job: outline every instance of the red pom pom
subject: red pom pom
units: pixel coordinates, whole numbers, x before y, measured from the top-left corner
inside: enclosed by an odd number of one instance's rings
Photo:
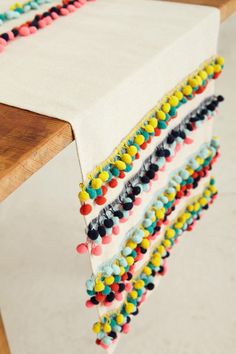
[[[161,134],[161,130],[159,128],[155,128],[155,136],[159,136]]]
[[[106,202],[106,198],[102,196],[98,196],[97,198],[96,196],[95,202],[96,204],[101,205],[105,204]]]
[[[92,210],[92,206],[88,204],[83,204],[80,209],[80,213],[83,215],[88,215]]]
[[[119,178],[122,179],[125,177],[125,172],[124,171],[120,171]]]
[[[117,283],[113,283],[110,287],[111,287],[112,291],[117,292],[119,291],[119,285]]]
[[[98,345],[100,345],[101,344],[101,340],[100,339],[96,339],[96,342],[94,342]]]
[[[82,243],[78,245],[76,249],[79,254],[84,254],[88,252],[88,248],[87,244],[83,243]]]
[[[136,153],[135,158],[135,159],[139,159],[140,158],[140,154],[138,153]]]
[[[147,142],[145,142],[139,147],[143,150],[145,150],[147,147]]]
[[[104,184],[102,187],[101,186],[103,196],[106,195],[108,189],[107,188]]]
[[[115,188],[116,187],[118,183],[116,179],[114,178],[113,177],[109,183],[109,185],[111,188]]]
[[[101,293],[97,293],[99,294],[96,294],[96,300],[99,302],[103,302],[106,297],[107,296]]]

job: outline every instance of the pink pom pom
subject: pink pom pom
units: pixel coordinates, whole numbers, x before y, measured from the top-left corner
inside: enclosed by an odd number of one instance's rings
[[[91,308],[95,306],[90,300],[87,300],[85,304],[85,305],[87,308]]]
[[[179,151],[181,148],[181,144],[177,144],[175,148],[175,153],[179,152]]]
[[[114,235],[118,235],[120,231],[120,229],[118,225],[114,225],[116,226],[113,226],[112,231]]]
[[[133,264],[131,267],[130,265],[130,269],[129,272],[133,274],[135,270],[135,266]]]
[[[88,252],[88,248],[87,244],[83,243],[82,243],[78,245],[76,249],[79,254],[84,254]]]
[[[125,285],[125,289],[128,293],[129,292],[133,289],[133,287],[131,283],[126,283]]]
[[[39,26],[41,29],[45,27],[46,25],[46,23],[44,19],[40,19],[42,20],[38,20],[40,21],[38,22]]]
[[[172,162],[173,158],[172,156],[168,156],[167,158],[166,156],[166,161],[168,162]]]
[[[119,292],[115,294],[115,296],[116,300],[121,301],[123,300],[123,296],[121,292],[120,294]]]
[[[193,142],[193,139],[187,137],[184,139],[184,143],[189,145],[190,144],[194,143]]]
[[[53,19],[54,20],[58,19],[59,17],[59,16],[56,12],[52,12],[51,15],[51,16]]]
[[[179,243],[179,238],[178,238],[174,240],[174,243],[177,244]]]
[[[102,253],[102,248],[98,245],[94,247],[93,246],[91,253],[96,256],[100,256]]]
[[[31,34],[33,34],[37,32],[37,28],[35,26],[31,26],[29,27],[30,33]]]
[[[158,174],[159,173],[155,172],[155,175],[153,179],[154,181],[158,180]]]
[[[60,12],[62,16],[66,16],[70,13],[69,12],[66,8],[62,8],[61,7]]]
[[[165,171],[166,167],[164,164],[160,169],[160,171],[163,171],[161,172]]]
[[[0,44],[0,52],[1,54],[4,50],[5,48],[6,47]]]
[[[21,36],[28,36],[30,33],[30,31],[28,27],[26,26],[22,26],[21,28],[20,26],[19,33]]]
[[[120,223],[124,223],[127,222],[128,218],[121,218],[120,221]]]
[[[140,254],[136,256],[136,260],[139,261],[143,259],[143,255],[141,252]]]
[[[78,0],[81,5],[84,5],[86,2],[86,0]]]
[[[4,39],[0,37],[0,45],[5,46],[7,45],[7,41]]]
[[[106,301],[105,303],[104,301],[104,306],[109,307],[112,305],[112,302],[110,302]]]
[[[129,324],[127,323],[123,325],[122,328],[123,329],[122,332],[126,334],[129,332]]]
[[[75,4],[74,5],[76,8],[80,8],[81,6],[81,4],[77,1],[73,3]]]
[[[69,11],[70,12],[75,12],[76,11],[76,7],[71,4],[67,6],[67,8]]]
[[[109,347],[109,346],[105,344],[102,342],[101,341],[100,345],[103,349],[107,350]]]
[[[102,244],[109,244],[111,242],[112,238],[109,236],[105,236],[103,237],[102,238]]]
[[[142,202],[142,198],[138,197],[137,197],[134,202],[135,207],[136,206],[139,206]]]
[[[52,24],[53,21],[51,17],[49,16],[47,16],[44,18],[46,25],[48,25]]]
[[[15,37],[12,31],[8,31],[7,33],[9,37],[9,40],[14,40]]]

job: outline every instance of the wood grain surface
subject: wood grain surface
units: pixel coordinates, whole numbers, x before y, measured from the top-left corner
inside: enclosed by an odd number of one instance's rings
[[[73,136],[71,127],[69,123],[24,110],[1,104],[0,105],[0,201],[3,200],[35,172],[43,166],[69,144],[73,141]]]
[[[10,354],[10,351],[7,339],[6,334],[3,323],[1,315],[1,312],[0,315],[0,354]]]
[[[221,21],[223,21],[232,14],[236,11],[236,0],[165,0],[171,2],[176,2],[189,4],[202,5],[215,7],[219,9],[220,9],[221,15]]]

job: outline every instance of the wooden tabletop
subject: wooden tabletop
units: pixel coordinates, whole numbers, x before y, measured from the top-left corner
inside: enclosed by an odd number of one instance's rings
[[[70,124],[64,121],[52,118],[17,108],[0,104],[0,201],[4,200],[10,194],[34,173],[73,141],[73,134]],[[168,0],[175,2],[188,3],[212,6],[219,8],[221,12],[221,19],[224,20],[236,10],[236,0]]]

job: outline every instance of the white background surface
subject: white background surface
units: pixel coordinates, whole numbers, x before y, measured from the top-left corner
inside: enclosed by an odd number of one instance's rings
[[[79,220],[79,204],[76,197],[79,174],[76,162],[75,144],[72,144],[9,197],[0,207],[0,303],[12,349],[12,354],[88,354],[103,351],[93,345],[94,336],[90,331],[90,327],[96,318],[95,310],[88,310],[83,307],[85,296],[84,281],[89,275],[86,255],[83,259],[75,254],[74,248],[83,238]],[[236,34],[236,15],[221,26],[220,52],[226,59],[226,65],[223,76],[217,82],[217,92],[225,94],[227,100],[222,108],[222,116],[216,121],[215,131],[221,135],[222,151],[222,158],[214,172],[217,177],[220,195],[216,203],[192,233],[186,235],[169,260],[169,273],[141,309],[141,315],[132,321],[130,334],[122,338],[118,347],[119,354],[141,354],[145,353],[164,354],[234,354],[236,345],[236,314],[235,299],[236,295],[235,274],[236,262],[235,231],[236,227],[235,184],[236,170],[234,165],[236,144],[235,139],[235,98],[234,89],[236,80],[235,67],[236,49],[233,41]]]

